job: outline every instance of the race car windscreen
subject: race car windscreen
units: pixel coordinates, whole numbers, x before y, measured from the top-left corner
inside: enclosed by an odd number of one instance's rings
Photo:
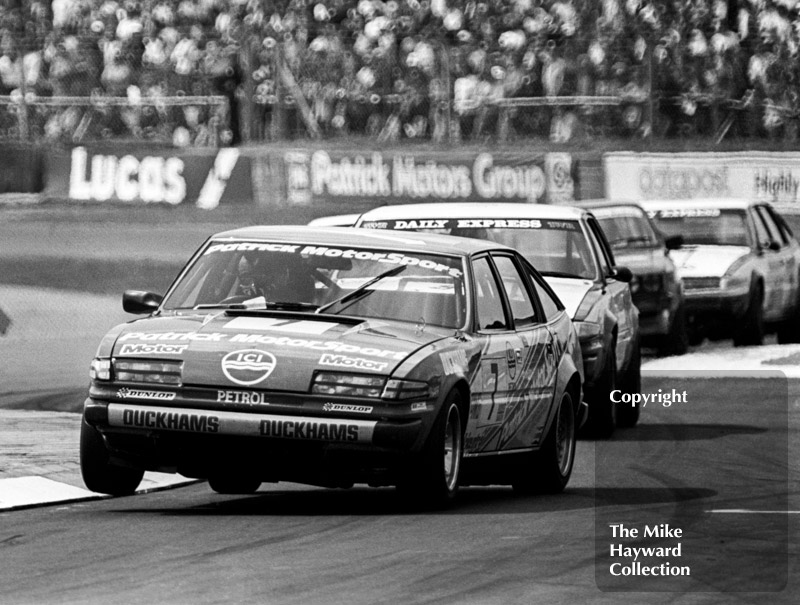
[[[658,245],[658,238],[650,223],[642,211],[635,208],[605,208],[592,210],[600,225],[611,247],[616,250],[622,250],[632,248],[654,247]]]
[[[578,220],[559,220],[506,218],[502,219],[441,219],[364,221],[359,226],[365,228],[401,230],[438,233],[492,241],[515,248],[544,275],[593,279],[597,276],[596,264]]]
[[[676,208],[649,211],[650,216],[655,220],[656,224],[665,237],[679,235],[683,237],[683,245],[722,245],[749,246],[745,211],[736,209],[702,208]]]
[[[398,252],[365,248],[263,242],[259,241],[219,242],[212,241],[194,261],[164,299],[162,309],[169,311],[230,308],[299,310],[408,321],[451,328],[463,327],[466,317],[466,298],[462,258],[454,256]]]

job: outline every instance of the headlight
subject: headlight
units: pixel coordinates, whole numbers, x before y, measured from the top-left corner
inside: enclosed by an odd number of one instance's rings
[[[742,256],[732,263],[725,272],[720,281],[720,288],[725,289],[745,289],[749,287],[750,281],[750,275],[746,270],[739,272],[748,260],[748,256]]]
[[[381,396],[385,381],[385,377],[381,376],[355,374],[335,372],[318,372],[314,378],[311,389],[311,393],[330,395],[377,398]]]
[[[584,351],[588,349],[590,350],[602,348],[602,326],[596,323],[583,321],[574,322],[578,335],[581,346]]]
[[[745,274],[740,275],[725,275],[720,281],[720,286],[722,290],[729,289],[727,290],[745,289],[749,288],[750,280],[750,276]]]
[[[110,359],[106,359],[94,358],[90,365],[90,379],[95,380],[107,381],[111,380],[111,363]]]
[[[387,381],[382,397],[386,399],[404,400],[417,399],[426,399],[432,396],[433,394],[427,382],[401,379],[391,379]]]
[[[113,364],[113,373],[116,380],[123,382],[139,382],[171,385],[179,387],[182,383],[181,378],[183,362],[175,361],[155,361],[114,359]]]

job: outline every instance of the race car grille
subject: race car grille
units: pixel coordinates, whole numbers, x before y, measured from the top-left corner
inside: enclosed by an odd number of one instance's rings
[[[128,382],[162,384],[173,386],[180,386],[182,382],[181,378],[182,370],[182,362],[176,361],[161,361],[113,359],[114,378],[121,382]]]
[[[716,277],[686,277],[683,281],[686,289],[718,289],[720,286],[720,278]]]

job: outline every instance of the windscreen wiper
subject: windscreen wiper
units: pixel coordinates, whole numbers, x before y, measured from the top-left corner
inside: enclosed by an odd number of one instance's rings
[[[612,247],[622,248],[633,244],[644,243],[649,243],[651,240],[651,238],[647,236],[630,236],[632,237],[623,238],[615,241]]]
[[[381,280],[385,278],[394,276],[400,273],[406,269],[407,265],[398,265],[366,281],[362,285],[348,293],[326,304],[319,307],[315,313],[321,313],[334,305],[348,302],[367,295],[375,290],[368,290],[368,288]]]
[[[266,301],[261,297],[250,300],[234,303],[213,303],[196,305],[193,309],[197,310],[206,309],[247,310],[255,311],[260,310],[281,310],[304,311],[317,311],[318,305],[311,303],[292,301]]]

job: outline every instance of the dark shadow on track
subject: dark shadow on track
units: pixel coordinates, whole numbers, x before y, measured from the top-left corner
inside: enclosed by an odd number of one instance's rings
[[[122,508],[112,511],[124,514],[152,514],[181,517],[204,516],[275,516],[298,517],[412,515],[471,515],[536,514],[560,511],[588,510],[597,506],[642,505],[673,503],[716,496],[715,490],[699,488],[585,488],[567,489],[563,494],[543,496],[519,496],[507,487],[462,488],[456,503],[447,510],[433,510],[403,502],[392,488],[371,489],[358,487],[350,490],[316,490],[259,492],[251,496],[222,496],[210,494],[208,502],[186,508]]]
[[[770,429],[746,425],[724,424],[679,424],[641,424],[631,429],[616,429],[611,441],[670,441],[688,441],[716,439],[736,435],[753,435],[765,433]],[[598,440],[598,444],[604,442]]]

